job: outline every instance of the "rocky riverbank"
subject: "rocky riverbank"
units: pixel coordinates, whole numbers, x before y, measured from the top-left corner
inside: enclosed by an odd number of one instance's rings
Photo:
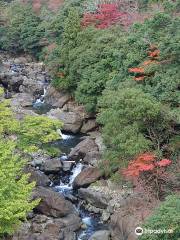
[[[29,213],[27,220],[22,226],[20,230],[12,237],[12,240],[77,240],[119,240],[123,239],[132,240],[137,238],[134,232],[135,227],[138,226],[147,214],[145,210],[149,208],[150,202],[144,200],[144,196],[134,194],[132,190],[122,189],[115,185],[109,180],[104,178],[102,171],[97,167],[104,149],[95,116],[86,113],[84,107],[76,104],[68,93],[62,92],[57,92],[50,84],[51,80],[47,72],[43,63],[34,62],[32,58],[27,56],[15,57],[10,56],[6,53],[0,53],[0,84],[5,88],[5,98],[10,98],[12,108],[18,119],[22,119],[25,115],[38,115],[37,109],[43,106],[47,106],[43,112],[46,116],[60,120],[64,123],[63,127],[62,140],[57,143],[62,153],[59,157],[53,158],[38,152],[29,156],[29,162],[25,172],[31,172],[30,181],[36,181],[36,188],[33,194],[33,198],[40,198],[41,202],[32,213]]]

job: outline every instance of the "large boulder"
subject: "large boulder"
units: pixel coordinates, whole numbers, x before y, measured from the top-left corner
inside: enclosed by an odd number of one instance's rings
[[[86,189],[82,188],[78,190],[78,193],[79,197],[85,200],[92,205],[98,208],[105,209],[106,209],[111,198],[105,194],[91,189]]]
[[[12,109],[14,113],[17,120],[21,120],[28,115],[29,117],[29,115],[32,116],[38,116],[38,114],[34,112],[34,111],[30,109],[26,109],[20,106],[16,106],[14,105]]]
[[[98,166],[98,163],[101,158],[101,154],[100,152],[95,150],[96,151],[92,150],[94,151],[88,152],[87,153],[84,158],[83,161],[86,165],[87,164],[94,166]]]
[[[84,120],[86,121],[84,122],[82,127],[81,130],[82,133],[87,133],[94,130],[98,127],[98,125],[95,119],[86,119],[88,120]]]
[[[11,102],[12,107],[27,107],[32,106],[33,101],[34,99],[32,95],[27,93],[18,93],[14,95],[13,96]]]
[[[23,83],[23,76],[19,75],[17,76],[13,76],[10,78],[8,78],[8,82],[10,87],[12,88],[10,89],[16,92],[20,91],[19,90],[20,85]]]
[[[42,172],[34,168],[29,166],[29,168],[28,166],[25,170],[26,173],[30,173],[29,181],[32,182],[36,182],[36,186],[42,186],[44,187],[49,186],[51,182],[49,178]]]
[[[40,80],[36,80],[38,79],[32,77],[32,78],[25,76],[24,77],[23,82],[21,86],[20,87],[20,92],[23,92],[31,94],[34,96],[36,96],[42,94],[44,90],[44,82]]]
[[[52,118],[60,120],[64,123],[63,128],[64,131],[75,133],[79,132],[80,129],[82,125],[82,120],[79,114],[75,112],[65,112],[61,109],[57,108],[58,109],[53,109],[48,112],[47,115]]]
[[[96,231],[89,239],[90,240],[110,240],[110,231],[106,230],[98,230],[100,231]]]
[[[60,158],[52,158],[54,159],[49,158],[51,159],[46,159],[42,164],[40,167],[40,170],[44,171],[46,173],[57,173],[63,168]]]
[[[36,216],[27,222],[23,223],[19,230],[13,235],[12,240],[64,240],[74,240],[76,239],[71,237],[75,235],[74,231],[77,231],[80,227],[81,223],[80,219],[77,215],[73,214],[63,218],[53,218],[42,215],[37,214]]]
[[[33,198],[39,199],[40,198],[41,200],[39,204],[36,208],[36,209],[38,212],[47,216],[56,217],[63,217],[69,215],[67,214],[75,213],[75,211],[74,207],[71,202],[67,201],[60,193],[55,192],[49,188],[39,187],[37,187],[33,195]]]
[[[98,180],[102,175],[102,174],[97,167],[88,167],[81,171],[81,173],[74,179],[73,184],[73,188],[77,188],[86,187],[92,183]]]
[[[67,93],[57,91],[54,87],[50,86],[51,87],[48,87],[45,98],[46,103],[49,104],[54,107],[62,108],[70,99],[70,95]]]
[[[42,152],[40,149],[39,151],[31,153],[30,155],[33,160],[32,159],[31,165],[35,167],[39,167],[40,168],[45,162],[50,160],[50,156],[46,154],[42,153]]]
[[[93,118],[94,116],[95,115],[91,113],[87,113],[84,106],[82,105],[77,104],[76,102],[72,100],[73,101],[70,101],[66,104],[63,106],[63,111],[68,112],[73,112],[78,113],[78,114],[81,118],[81,119],[86,121],[86,119]]]
[[[31,164],[33,167],[37,167],[42,171],[46,173],[57,173],[62,170],[63,166],[62,167],[61,159],[57,157],[58,158],[52,158],[48,155],[44,154],[40,151],[39,152],[33,153],[31,155],[32,159]]]
[[[93,151],[94,152],[98,152],[98,147],[95,142],[94,139],[88,137],[82,141],[74,148],[73,149],[70,153],[68,157],[71,159],[75,161],[77,161],[84,158],[87,154]]]
[[[138,237],[135,233],[136,226],[137,227],[142,225],[142,221],[148,216],[151,210],[155,206],[151,205],[155,203],[150,202],[143,194],[133,194],[128,197],[124,199],[122,199],[119,210],[115,211],[111,218],[110,224],[112,239],[115,240],[121,240],[125,239],[130,240],[134,240],[138,239]]]

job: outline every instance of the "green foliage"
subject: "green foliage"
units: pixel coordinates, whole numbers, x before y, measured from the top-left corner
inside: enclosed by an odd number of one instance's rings
[[[19,123],[14,119],[13,114],[10,108],[9,109],[9,104],[10,104],[8,100],[4,100],[6,101],[0,101],[0,135],[8,134],[13,133],[14,133],[17,128],[19,127]],[[1,87],[0,89],[1,91]]]
[[[68,17],[65,22],[62,44],[54,49],[49,57],[50,61],[51,68],[53,69],[55,64],[56,70],[55,74],[59,73],[63,73],[63,76],[58,78],[58,76],[56,79],[54,83],[55,86],[59,88],[69,89],[74,86],[75,83],[69,81],[69,76],[67,76],[67,73],[69,69],[71,63],[69,60],[70,55],[70,51],[75,47],[77,43],[76,39],[77,35],[80,30],[80,18],[77,10],[75,9],[70,9],[68,15]]]
[[[150,150],[160,150],[160,147],[164,142],[169,135],[170,125],[167,118],[162,110],[162,105],[158,103],[151,96],[144,93],[141,89],[129,88],[125,88],[115,91],[105,91],[103,96],[99,104],[101,111],[99,115],[98,120],[103,126],[102,130],[104,142],[107,147],[107,151],[105,155],[105,159],[110,161],[109,164],[115,168],[121,167],[125,164],[127,164],[127,160],[132,158],[137,155],[143,152]]]
[[[8,141],[0,138],[0,236],[7,233],[11,235],[16,228],[20,225],[21,221],[26,219],[26,215],[38,204],[39,200],[31,201],[31,196],[32,190],[35,185],[34,183],[28,183],[28,175],[22,173],[22,170],[25,164],[25,162],[20,156],[16,154],[16,144],[12,141]]]
[[[28,5],[24,5],[17,1],[15,1],[10,4],[7,8],[7,20],[6,25],[0,30],[4,32],[3,33],[2,39],[0,39],[2,47],[2,48],[17,52],[20,51],[25,51],[30,52],[36,54],[40,47],[39,42],[42,37],[44,33],[43,33],[42,29],[39,28],[40,20],[38,16],[33,12],[32,7]]]
[[[49,144],[46,145],[47,144],[43,145],[43,151],[52,157],[59,157],[61,153],[61,150],[55,147],[51,146],[47,145]]]
[[[165,201],[155,210],[154,214],[147,219],[145,224],[143,226],[144,229],[159,230],[169,230],[169,229],[173,231],[172,233],[144,234],[138,239],[143,240],[167,240],[178,239],[179,235],[180,215],[179,216],[180,208],[180,199],[179,195],[172,195],[167,197],[166,201]]]
[[[0,101],[0,238],[7,234],[12,234],[26,218],[27,213],[31,211],[39,202],[39,200],[32,201],[31,196],[35,183],[28,183],[29,175],[23,173],[23,169],[27,162],[21,158],[26,153],[30,153],[36,151],[40,148],[47,152],[52,154],[53,156],[57,154],[56,149],[51,149],[46,147],[47,143],[61,138],[60,137],[57,129],[61,128],[62,124],[61,122],[42,116],[27,116],[21,121],[16,120],[11,109],[9,100],[1,100]],[[0,97],[2,96],[3,92],[0,87]],[[14,141],[10,140],[13,134]]]
[[[43,148],[43,144],[54,141],[60,139],[60,136],[56,130],[62,127],[62,123],[61,122],[57,120],[53,120],[44,116],[26,116],[22,122],[21,121],[20,127],[17,132],[18,138],[18,147],[21,149],[26,152],[34,152],[38,150],[39,148]]]
[[[62,44],[62,51],[59,46],[53,51],[54,60],[50,55],[50,64],[54,61],[54,63],[58,63],[54,59],[58,59],[62,66],[56,71],[63,73],[63,77],[55,78],[54,86],[58,88],[64,88],[73,92],[77,101],[84,104],[88,111],[96,111],[97,100],[106,86],[106,83],[112,81],[111,86],[114,88],[118,81],[124,81],[128,73],[127,69],[135,64],[139,64],[145,57],[145,51],[147,48],[147,44],[142,40],[135,37],[128,37],[126,33],[122,31],[119,27],[110,29],[100,30],[97,29],[91,28],[84,29],[78,32],[73,44],[68,36],[66,44]],[[128,49],[131,43],[133,49],[130,53]],[[72,30],[74,28],[75,24],[70,20]],[[66,35],[66,30],[63,34]]]
[[[52,38],[53,42],[55,38],[56,42],[61,43],[62,39],[62,36],[64,31],[65,23],[69,14],[69,10],[71,9],[75,9],[78,13],[81,17],[82,16],[84,8],[84,4],[85,0],[65,0],[63,5],[54,17],[51,22],[50,22],[48,31],[53,35],[53,40]]]

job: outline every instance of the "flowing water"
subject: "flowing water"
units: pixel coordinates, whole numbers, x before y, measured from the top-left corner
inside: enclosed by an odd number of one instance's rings
[[[97,214],[92,213],[85,210],[77,196],[77,192],[73,190],[72,184],[75,178],[82,170],[84,166],[80,161],[79,163],[75,164],[71,172],[67,172],[65,178],[61,178],[60,182],[59,184],[54,186],[54,190],[63,194],[66,199],[70,195],[78,199],[75,204],[74,202],[75,207],[79,213],[80,216],[82,220],[82,223],[86,226],[84,230],[79,230],[77,233],[77,240],[88,240],[93,233],[98,230],[105,229],[107,229],[107,225],[106,227],[100,220],[100,216]],[[57,143],[62,152],[62,150],[66,149],[66,154],[68,154],[72,148],[76,146],[79,141],[80,143],[81,139],[80,135],[71,135],[62,133],[62,139]],[[67,155],[63,155],[60,160],[68,161],[68,159]],[[63,147],[66,146],[66,148]]]
[[[80,216],[85,227],[84,229],[79,230],[76,234],[76,240],[88,240],[92,234],[96,231],[104,229],[107,229],[107,226],[106,226],[102,223],[100,219],[100,215],[87,211],[82,205],[80,199],[78,199],[77,190],[76,192],[73,188],[73,182],[76,177],[82,170],[84,166],[81,162],[75,163],[76,162],[72,163],[74,164],[72,169],[73,170],[64,172],[62,177],[61,175],[60,179],[59,184],[55,183],[52,187],[54,191],[59,192],[64,195],[65,198],[70,199],[75,199],[74,205]],[[72,135],[68,133],[62,133],[59,129],[59,134],[61,135],[62,139],[54,142],[55,143],[51,143],[51,146],[58,148],[61,150],[61,161],[70,161],[67,156],[70,152],[77,144],[83,140],[83,135],[80,134]],[[46,86],[44,89],[44,93],[37,99],[33,105],[33,109],[39,114],[43,114],[49,111],[52,107],[47,105],[44,100],[46,93]]]

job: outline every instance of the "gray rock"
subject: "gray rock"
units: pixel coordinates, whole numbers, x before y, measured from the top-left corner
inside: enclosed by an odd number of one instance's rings
[[[33,96],[37,96],[38,94],[42,94],[44,89],[44,83],[40,81],[37,81],[35,77],[35,75],[33,79],[33,77],[31,78],[32,77],[27,77],[24,79],[22,84],[21,87],[20,91],[23,92],[32,94]]]
[[[69,214],[69,215],[60,219],[59,218],[59,223],[63,224],[65,229],[66,227],[70,230],[69,231],[73,232],[71,231],[75,231],[80,228],[81,224],[81,220],[79,216],[77,215],[79,214],[74,213],[73,214]]]
[[[62,161],[63,169],[63,171],[67,172],[65,171],[70,171],[72,168],[74,163],[71,161]]]
[[[92,138],[87,137],[86,139],[82,141],[74,148],[73,149],[70,153],[68,157],[73,160],[76,161],[81,160],[79,159],[84,159],[87,154],[93,151],[94,152],[98,152],[98,147],[95,142]],[[88,163],[88,160],[87,161]]]
[[[63,128],[64,131],[68,131],[69,132],[75,133],[79,132],[80,129],[82,125],[82,120],[79,114],[74,112],[65,112],[62,110],[58,108],[59,109],[53,109],[49,112],[47,114],[49,117],[60,120],[64,123]]]
[[[52,158],[54,159],[49,158],[51,159],[46,159],[42,164],[40,167],[40,170],[44,171],[46,173],[58,173],[62,168],[62,164],[60,159],[58,158]]]
[[[81,171],[81,173],[74,179],[73,184],[73,188],[77,188],[86,187],[92,183],[98,180],[102,175],[102,174],[99,170],[98,168],[94,167],[88,167]]]
[[[106,230],[101,230],[96,232],[88,239],[91,240],[110,240],[110,231]]]
[[[108,211],[104,210],[102,214],[101,218],[103,222],[107,222],[109,219],[111,215]]]
[[[36,182],[36,186],[41,186],[45,187],[50,185],[51,182],[49,178],[42,172],[38,170],[31,167],[28,167],[25,171],[28,173],[30,173],[29,181],[31,182],[35,181]]]
[[[19,58],[15,58],[13,62],[16,64],[24,64],[28,62],[28,61],[26,57],[17,57]]]
[[[110,227],[112,238],[114,240],[125,239],[130,240],[134,240],[138,239],[138,237],[135,233],[135,229],[137,226],[141,226],[143,217],[145,211],[150,211],[148,210],[152,208],[152,202],[148,200],[148,198],[143,194],[133,194],[128,197],[124,199],[122,199],[119,209],[115,211],[111,217],[110,223]]]
[[[39,115],[32,110],[26,109],[22,107],[18,106],[14,106],[13,109],[12,109],[15,115],[16,119],[21,120],[28,115],[33,116],[37,116]]]
[[[101,155],[99,151],[90,151],[92,152],[87,152],[84,158],[83,157],[83,162],[87,164],[89,164],[93,166],[97,166],[98,165],[98,161],[101,159]]]
[[[92,212],[98,214],[102,214],[102,209],[96,207],[91,205],[89,205],[85,208],[90,212]]]
[[[105,209],[106,209],[111,198],[105,194],[104,194],[100,192],[95,191],[91,189],[84,189],[82,188],[78,190],[78,193],[79,197],[85,200],[89,203],[98,208]]]
[[[62,108],[70,99],[70,95],[67,93],[57,91],[54,87],[50,86],[49,88],[48,86],[47,92],[45,98],[46,103],[52,105],[54,107]]]
[[[25,107],[32,106],[33,100],[33,99],[32,95],[31,95],[27,93],[18,93],[14,95],[13,96],[11,102],[12,107]]]
[[[39,213],[44,214],[44,215],[58,218],[59,217],[63,217],[73,213],[76,213],[74,207],[71,202],[67,201],[60,193],[55,192],[49,188],[39,187],[38,186],[33,194],[33,198],[38,199],[40,198],[41,200],[39,204],[36,208],[36,209]]]
[[[49,161],[50,157],[50,156],[47,155],[42,153],[40,150],[39,152],[31,153],[30,155],[33,160],[32,159],[31,165],[35,167],[41,167],[39,166],[43,165],[44,162]]]
[[[80,219],[77,215],[69,215],[68,217],[62,218],[53,218],[42,215],[37,214],[36,216],[27,222],[24,222],[21,226],[19,230],[14,234],[11,240],[63,240],[75,240],[75,239],[71,237],[75,236],[75,233],[73,232],[79,229],[81,224]]]
[[[98,125],[95,119],[88,119],[88,120],[84,122],[82,127],[81,130],[82,133],[87,133],[94,130],[98,127]]]

